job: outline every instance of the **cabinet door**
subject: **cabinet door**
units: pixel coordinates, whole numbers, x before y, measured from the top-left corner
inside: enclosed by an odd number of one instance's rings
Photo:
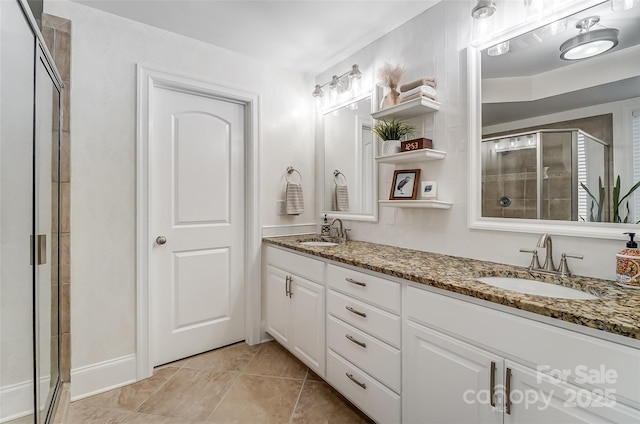
[[[409,321],[405,321],[405,342],[403,348],[403,422],[412,423],[503,423],[499,385],[502,380],[503,359],[497,356],[450,337]],[[491,404],[491,394],[494,394],[495,408]]]
[[[289,298],[287,294],[287,278],[291,275],[280,269],[267,265],[266,269],[265,300],[265,310],[266,331],[273,337],[282,344],[286,346],[289,342],[289,317],[290,311]]]
[[[640,422],[640,411],[626,407],[612,399],[607,399],[603,396],[602,389],[594,392],[567,383],[558,378],[553,378],[539,373],[535,370],[510,361],[505,361],[505,379],[510,376],[509,392],[505,402],[509,402],[509,408],[505,403],[505,424],[518,423],[538,423],[542,424],[553,423],[635,423]],[[609,394],[615,396],[615,392]]]
[[[294,353],[299,357],[315,372],[320,376],[324,376],[325,366],[325,326],[324,287],[295,275],[292,275],[291,292],[291,329],[290,346]]]

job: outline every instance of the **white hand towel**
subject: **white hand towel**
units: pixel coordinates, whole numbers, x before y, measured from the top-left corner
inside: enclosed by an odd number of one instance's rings
[[[436,91],[433,87],[425,85],[423,85],[402,93],[400,95],[401,98],[405,98],[413,95],[419,93],[434,96],[436,95]]]
[[[288,182],[286,186],[286,213],[289,215],[298,215],[304,212],[304,207],[302,186],[300,183],[296,183]]]
[[[337,185],[336,183],[335,190],[335,205],[337,211],[342,211],[349,212],[349,196],[348,189],[347,185]]]
[[[436,86],[435,78],[431,77],[426,77],[401,85],[400,88],[400,92],[405,92],[413,89],[421,85],[427,85],[435,88]]]
[[[435,101],[435,96],[430,95],[426,93],[417,93],[410,96],[406,97],[405,97],[401,99],[401,103],[403,102],[407,102],[421,97],[428,98]]]

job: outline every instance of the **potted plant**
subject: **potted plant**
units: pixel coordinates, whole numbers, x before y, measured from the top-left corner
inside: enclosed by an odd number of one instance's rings
[[[393,117],[391,120],[381,120],[377,122],[373,129],[374,133],[383,140],[382,147],[382,155],[387,155],[401,152],[400,151],[400,139],[404,136],[415,133],[415,128],[408,124]]]

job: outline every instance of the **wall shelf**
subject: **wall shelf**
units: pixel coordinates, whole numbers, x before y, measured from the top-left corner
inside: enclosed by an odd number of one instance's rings
[[[435,200],[379,200],[379,205],[385,207],[410,208],[421,208],[444,209],[451,209],[452,203],[443,201]]]
[[[441,105],[440,103],[425,97],[421,97],[372,113],[372,117],[375,119],[391,118],[404,119],[410,118],[424,114],[437,111],[439,110]]]
[[[432,149],[422,149],[413,151],[398,153],[390,155],[376,157],[377,163],[394,164],[423,161],[434,160],[441,160],[446,156],[446,152]]]

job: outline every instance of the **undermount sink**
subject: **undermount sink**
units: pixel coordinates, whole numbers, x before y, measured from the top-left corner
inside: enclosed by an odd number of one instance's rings
[[[476,279],[483,283],[487,284],[507,290],[528,294],[556,298],[560,298],[582,300],[589,300],[598,299],[598,297],[589,293],[563,286],[545,282],[512,277],[481,277]]]
[[[308,246],[323,247],[337,246],[339,244],[338,243],[327,241],[303,241],[299,243],[302,245]]]

